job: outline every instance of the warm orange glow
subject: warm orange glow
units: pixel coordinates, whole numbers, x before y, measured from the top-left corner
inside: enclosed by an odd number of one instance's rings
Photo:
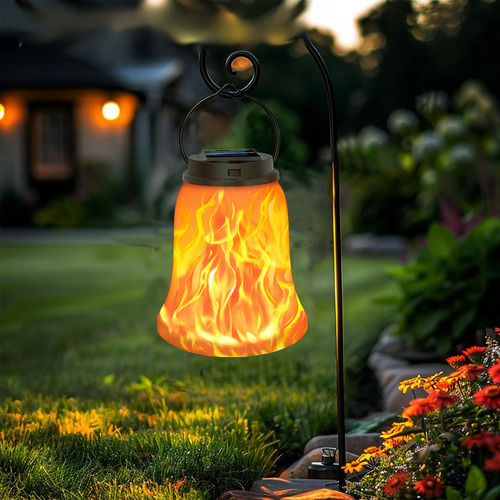
[[[234,70],[239,72],[247,70],[251,68],[252,67],[252,63],[248,58],[241,56],[239,56],[234,59],[231,63],[231,68]]]
[[[307,331],[307,317],[296,294],[291,274],[287,207],[283,191],[277,181],[261,185],[232,187],[203,186],[184,183],[177,200],[174,225],[174,259],[170,290],[158,317],[158,332],[165,340],[182,349],[199,354],[230,357],[259,355],[282,349],[298,341]]]
[[[327,488],[320,488],[308,491],[304,491],[296,484],[294,484],[289,480],[281,478],[275,478],[269,484],[269,486],[265,485],[260,486],[258,492],[260,500],[271,500],[275,499],[286,500],[329,500],[333,499],[346,500],[353,500],[355,499],[351,496],[342,492]]]
[[[314,490],[300,493],[296,491],[289,495],[280,498],[283,500],[329,500],[333,499],[348,500],[354,500],[353,497],[341,492],[326,488],[322,488]],[[282,492],[275,492],[275,495],[280,493]]]
[[[102,107],[102,114],[104,118],[110,121],[113,121],[117,119],[120,115],[120,108],[118,104],[114,101],[107,101]]]
[[[116,132],[129,126],[133,119],[138,103],[137,98],[131,94],[125,93],[126,92],[113,94],[113,100],[109,100],[109,94],[104,92],[92,91],[82,91],[80,95],[81,103],[84,114],[83,118],[89,121],[89,126],[97,129],[101,132]],[[119,109],[119,115],[113,120],[106,119],[103,113],[104,104],[115,103]]]
[[[0,107],[0,130],[7,133],[15,130],[18,126],[22,125],[25,115],[24,99],[17,90],[16,92],[10,92],[2,96]]]

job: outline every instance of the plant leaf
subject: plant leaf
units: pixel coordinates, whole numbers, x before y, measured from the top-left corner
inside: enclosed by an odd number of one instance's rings
[[[428,247],[430,252],[434,257],[441,258],[447,258],[456,247],[456,243],[452,233],[443,226],[435,223],[431,225],[428,238]]]
[[[489,491],[488,491],[484,497],[484,500],[498,500],[496,499],[500,498],[500,486],[497,486],[495,487]]]
[[[455,489],[450,486],[446,486],[446,500],[463,500],[463,496],[462,495],[459,491]]]
[[[433,334],[437,328],[441,321],[449,315],[449,311],[446,309],[437,309],[433,311],[419,317],[412,327],[417,332],[420,339],[425,339]]]
[[[470,324],[474,318],[476,314],[477,310],[477,306],[472,306],[461,313],[453,319],[451,326],[451,331],[453,339],[455,340],[459,339],[464,332],[465,331],[470,328]]]
[[[466,496],[474,497],[476,494],[480,497],[482,493],[487,489],[487,482],[486,478],[484,474],[478,466],[472,465],[469,473],[466,480],[465,488],[465,492]]]

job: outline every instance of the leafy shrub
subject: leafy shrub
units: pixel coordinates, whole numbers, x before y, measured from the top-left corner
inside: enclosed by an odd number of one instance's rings
[[[254,103],[248,103],[243,106],[242,111],[235,118],[229,133],[217,147],[232,148],[254,148],[260,151],[273,154],[275,146],[275,139],[272,129],[272,124],[266,112]],[[275,101],[265,101],[267,105],[275,116],[281,133],[281,145],[279,155],[278,169],[292,171],[300,178],[306,178],[308,174],[307,163],[309,152],[307,145],[299,136],[301,125],[300,117],[292,110],[287,108]]]
[[[449,230],[437,224],[432,224],[428,238],[428,248],[417,252],[414,261],[408,265],[395,268],[390,272],[398,282],[401,294],[395,299],[397,320],[396,333],[400,335],[414,346],[441,354],[447,354],[456,346],[470,341],[465,332],[473,332],[499,319],[500,276],[500,219],[492,218],[485,221],[473,230],[462,240],[457,241]]]
[[[429,377],[417,377],[401,382],[399,389],[403,392],[420,388],[428,392],[428,397],[412,400],[399,419],[380,435],[384,440],[382,446],[369,448],[355,461],[345,465],[345,470],[350,473],[368,472],[361,479],[351,485],[360,498],[373,500],[378,499],[437,498],[451,500],[477,499],[494,500],[500,497],[500,461],[499,457],[500,431],[500,346],[493,333],[486,339],[487,347],[474,346],[467,349],[461,355],[448,358],[449,364],[456,370],[449,375],[443,376],[436,374]]]
[[[79,227],[82,225],[86,217],[85,208],[77,201],[71,198],[63,198],[61,199],[57,199],[51,202],[44,207],[39,209],[33,216],[33,220],[36,226],[45,227],[49,227],[69,229]]]
[[[401,109],[393,111],[388,118],[388,132],[374,127],[364,127],[356,137],[345,138],[338,143],[344,181],[353,189],[355,198],[351,216],[353,231],[383,234],[400,234],[411,238],[425,233],[432,221],[439,220],[456,234],[462,234],[484,217],[500,214],[500,114],[495,100],[480,83],[471,81],[465,83],[451,101],[443,92],[428,92],[416,98],[416,112]]]

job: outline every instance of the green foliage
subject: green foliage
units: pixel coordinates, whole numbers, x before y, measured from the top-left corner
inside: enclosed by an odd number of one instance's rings
[[[498,320],[498,298],[500,294],[500,219],[487,219],[461,240],[455,240],[450,231],[437,224],[431,226],[428,238],[428,248],[417,252],[412,263],[392,269],[392,274],[400,287],[400,295],[395,299],[397,323],[396,333],[416,347],[443,355],[452,352],[458,346],[474,339],[466,336],[466,332],[474,332]]]
[[[52,201],[44,207],[39,209],[33,216],[33,221],[36,226],[43,227],[60,228],[69,229],[79,227],[82,225],[86,217],[86,213],[84,207],[76,200],[69,198],[63,198]]]
[[[232,127],[228,135],[218,147],[224,147],[229,149],[248,148],[253,148],[272,155],[275,148],[275,139],[272,129],[272,124],[268,115],[262,108],[253,103],[244,105],[241,113],[236,116]],[[301,124],[300,118],[295,112],[276,101],[269,101],[265,102],[276,118],[281,134],[281,144],[277,168],[291,171],[304,180],[307,175],[307,163],[309,152],[306,143],[300,138]]]
[[[500,135],[500,116],[494,99],[479,82],[466,82],[453,99],[454,109],[449,113],[449,99],[443,92],[429,92],[417,97],[417,114],[407,110],[395,110],[388,118],[389,133],[374,127],[364,127],[357,136],[340,142],[339,151],[345,181],[352,187],[355,196],[352,214],[354,231],[401,234],[411,238],[425,233],[432,221],[440,220],[456,234],[463,234],[472,225],[485,216],[491,216],[500,214],[500,151],[498,147]]]

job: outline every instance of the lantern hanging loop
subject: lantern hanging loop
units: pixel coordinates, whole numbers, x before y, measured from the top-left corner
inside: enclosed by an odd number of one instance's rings
[[[179,135],[179,145],[182,156],[186,164],[188,164],[188,157],[186,154],[184,146],[184,134],[187,123],[193,112],[207,101],[223,94],[228,89],[238,90],[236,86],[230,83],[227,83],[220,87],[214,93],[203,98],[196,103],[189,111],[185,117],[181,125]],[[281,139],[279,127],[275,117],[269,108],[260,100],[248,94],[242,94],[238,97],[245,97],[251,100],[260,106],[267,114],[271,120],[274,129],[275,137],[275,149],[273,155],[273,161],[276,162],[280,148]]]
[[[208,72],[207,65],[207,48],[202,45],[199,55],[199,69],[202,77],[206,85],[214,92],[222,91],[221,96],[227,98],[236,98],[241,97],[251,91],[256,85],[260,77],[260,66],[255,54],[245,50],[236,51],[230,54],[226,60],[226,70],[232,75],[236,75],[237,71],[233,67],[233,62],[238,58],[242,57],[250,61],[252,66],[253,74],[250,80],[243,88],[239,89],[233,85],[233,90],[224,90],[224,86],[220,87],[211,77]]]

